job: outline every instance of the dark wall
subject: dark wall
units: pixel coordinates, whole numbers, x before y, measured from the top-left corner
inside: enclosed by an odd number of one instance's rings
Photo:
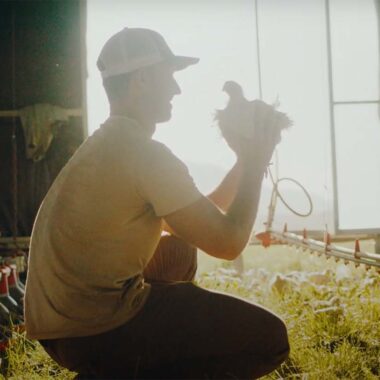
[[[0,1],[0,110],[17,110],[23,107],[39,103],[48,103],[65,108],[82,108],[81,46],[80,1],[66,0],[54,1]],[[18,236],[30,235],[34,219],[41,202],[54,179],[72,154],[83,140],[82,118],[71,118],[69,122],[57,128],[55,137],[44,159],[36,163],[26,158],[24,138],[19,118],[0,118],[0,233],[4,236],[9,236],[16,232]],[[15,130],[17,144],[12,146],[12,131]],[[17,197],[18,218],[14,213],[14,201]],[[12,227],[17,219],[17,231]],[[18,186],[15,187],[15,172]],[[14,154],[16,146],[17,150],[16,160]]]
[[[15,87],[15,108],[48,101],[56,105],[71,108],[80,107],[82,95],[81,86],[80,22],[79,1],[68,0],[60,1],[0,1],[0,55],[1,59],[0,82],[0,109],[9,109],[13,108],[12,99],[12,81]],[[12,71],[13,67],[15,73],[13,82],[12,79]],[[12,36],[12,27],[14,23],[14,36]],[[14,63],[12,57],[12,51],[14,51]]]

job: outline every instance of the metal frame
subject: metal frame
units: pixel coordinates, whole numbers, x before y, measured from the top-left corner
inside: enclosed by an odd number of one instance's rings
[[[20,116],[20,111],[15,109],[11,110],[0,110],[0,118],[16,118]],[[66,109],[65,111],[68,117],[81,117],[82,115],[82,109],[78,108],[74,108],[76,109]]]
[[[259,96],[259,98],[261,101],[263,96],[262,89],[262,83],[261,64],[260,43],[259,31],[259,27],[258,6],[258,0],[255,0],[255,17],[256,37],[256,53],[257,57],[258,73]]]
[[[311,253],[323,254],[328,257],[332,257],[337,260],[343,260],[345,264],[353,262],[357,265],[364,264],[367,269],[373,267],[380,268],[380,254],[361,251],[359,243],[359,239],[355,241],[355,248],[351,249],[336,245],[331,243],[330,235],[326,235],[324,242],[309,238],[308,238],[305,230],[303,236],[286,231],[282,232],[270,231],[270,238],[281,244],[293,245],[304,250],[310,250]]]
[[[82,113],[82,121],[83,139],[85,140],[88,136],[88,121],[87,98],[87,78],[88,74],[87,69],[87,48],[86,44],[87,26],[87,0],[81,0],[79,5],[80,9],[80,29],[81,51],[81,69],[82,91],[82,107],[81,105]]]
[[[334,234],[353,234],[380,235],[380,228],[366,229],[340,229],[339,225],[338,185],[336,145],[335,130],[335,107],[340,105],[361,104],[379,104],[379,110],[380,108],[380,100],[348,101],[335,101],[333,91],[333,76],[332,69],[333,65],[332,58],[331,35],[330,1],[331,0],[325,0],[326,41],[327,51],[328,84],[329,102],[330,126],[331,149],[332,165],[333,200],[332,198],[334,214]],[[259,17],[258,4],[259,0],[255,0],[254,6],[255,12],[256,42],[256,50],[258,69],[259,91],[259,97],[261,100],[263,95],[262,84],[261,59],[259,25]],[[380,37],[379,39],[379,48],[380,46]]]
[[[331,37],[330,16],[330,11],[329,0],[325,0],[325,11],[326,33],[327,52],[328,70],[328,79],[329,101],[330,130],[331,146],[332,168],[333,197],[332,201],[334,213],[334,230],[336,234],[339,230],[339,219],[338,196],[337,169],[336,151],[335,136],[335,121],[334,108],[333,101],[334,103],[333,88],[332,59]]]
[[[354,233],[365,234],[372,234],[376,235],[380,234],[380,228],[362,229],[343,229],[339,228],[339,216],[338,193],[338,184],[337,161],[336,147],[335,128],[335,107],[340,105],[361,104],[380,104],[380,100],[352,101],[335,101],[333,91],[333,76],[332,71],[333,65],[332,58],[331,35],[330,0],[325,0],[326,37],[327,41],[328,80],[329,92],[330,131],[331,141],[332,170],[333,178],[332,177],[333,187],[333,197],[334,223],[335,233],[340,234],[350,234]]]

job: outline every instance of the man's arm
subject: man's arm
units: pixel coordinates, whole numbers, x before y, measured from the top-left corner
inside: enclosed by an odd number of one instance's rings
[[[216,205],[217,207],[223,211],[227,211],[233,200],[237,192],[239,183],[242,173],[242,167],[241,163],[238,159],[237,161],[230,171],[227,174],[223,180],[215,190],[206,197]]]
[[[238,186],[242,171],[242,166],[239,160],[235,164],[227,174],[217,188],[206,197],[212,202],[220,209],[225,212],[231,204],[237,192]],[[174,235],[175,233],[166,222],[167,221],[163,220],[163,230],[170,233]]]
[[[245,247],[249,239],[257,212],[263,176],[269,163],[276,145],[281,139],[281,129],[268,127],[258,128],[255,132],[255,139],[243,139],[231,129],[231,133],[224,136],[228,144],[236,154],[241,171],[236,193],[230,206],[228,206],[225,214],[208,199],[203,197],[191,205],[165,216],[164,218],[173,231],[184,240],[213,256],[229,260],[235,259]],[[227,203],[228,197],[220,197]],[[231,184],[235,183],[231,178]]]
[[[198,247],[207,253],[213,256],[229,260],[235,259],[241,252],[247,244],[257,212],[261,189],[263,175],[267,165],[260,160],[253,157],[247,157],[239,160],[239,164],[241,173],[236,190],[236,195],[224,214],[209,200],[205,197],[191,205],[166,216],[165,220],[175,233],[189,243]],[[226,202],[228,197],[221,197]],[[231,179],[231,183],[235,182]]]

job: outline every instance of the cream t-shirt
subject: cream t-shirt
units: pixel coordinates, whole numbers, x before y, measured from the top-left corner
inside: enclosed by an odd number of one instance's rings
[[[153,140],[134,120],[119,116],[112,116],[93,135],[86,140],[62,170],[50,189],[40,208],[32,232],[25,300],[25,320],[27,337],[37,339],[47,339],[93,335],[118,327],[134,316],[142,307],[149,294],[150,286],[143,281],[142,273],[157,247],[162,231],[162,217],[197,201],[202,195],[197,189],[185,166],[165,145]]]

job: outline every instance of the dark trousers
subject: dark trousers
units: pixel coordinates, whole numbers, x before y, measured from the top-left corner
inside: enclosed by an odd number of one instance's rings
[[[134,318],[116,329],[94,336],[40,341],[51,357],[61,365],[80,374],[77,378],[116,379],[251,379],[260,377],[272,371],[288,357],[289,349],[286,327],[281,319],[266,309],[242,299],[217,292],[205,290],[192,283],[196,268],[196,250],[175,237],[166,237],[162,241],[146,270],[145,275],[152,288],[146,304]],[[171,267],[165,272],[165,263],[177,266],[177,271],[173,271]],[[163,281],[157,282],[161,276]]]

